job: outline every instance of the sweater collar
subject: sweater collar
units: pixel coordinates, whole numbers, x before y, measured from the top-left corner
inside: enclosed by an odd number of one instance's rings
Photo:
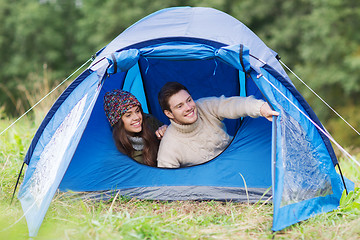
[[[142,137],[136,137],[138,136],[131,137],[133,136],[127,136],[130,141],[130,142],[132,145],[132,146],[135,150],[139,151],[143,150],[144,146],[144,141]]]
[[[198,117],[198,118],[194,123],[190,124],[182,125],[184,124],[179,124],[170,119],[171,125],[179,132],[184,134],[188,134],[192,133],[196,134],[199,130],[200,121],[201,121],[200,117]]]

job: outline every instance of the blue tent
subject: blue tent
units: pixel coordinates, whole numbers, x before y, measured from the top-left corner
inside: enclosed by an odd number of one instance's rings
[[[278,61],[277,54],[266,46],[255,34],[239,21],[224,13],[210,8],[179,7],[166,9],[154,13],[131,26],[96,54],[94,61],[63,93],[46,116],[34,137],[24,161],[28,166],[18,195],[27,219],[30,236],[36,235],[56,190],[67,191],[104,193],[117,191],[122,195],[144,199],[173,200],[205,200],[209,199],[252,202],[273,197],[273,230],[277,231],[319,213],[330,211],[338,207],[340,198],[346,186],[349,191],[353,188],[353,183],[342,178],[335,169],[338,163],[330,142],[324,133],[324,129],[314,112],[293,85]],[[157,94],[162,85],[169,81],[177,81],[186,85],[195,99],[208,96],[251,96],[265,100],[280,114],[272,123],[262,118],[246,118],[225,121],[228,132],[234,137],[229,146],[218,156],[206,163],[191,167],[176,169],[163,169],[141,165],[117,150],[112,139],[112,134],[103,109],[103,97],[106,92],[115,89],[123,89],[132,92],[141,102],[145,112],[149,112],[165,123],[169,123],[157,102]]]

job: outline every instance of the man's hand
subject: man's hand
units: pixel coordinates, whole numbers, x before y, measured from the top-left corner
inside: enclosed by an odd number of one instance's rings
[[[260,111],[261,116],[265,117],[267,120],[272,121],[272,117],[274,116],[278,116],[280,114],[277,112],[272,110],[268,104],[269,103],[265,103],[261,106]]]
[[[163,125],[157,129],[155,133],[158,139],[161,140],[164,135],[165,132],[168,126],[167,125]]]

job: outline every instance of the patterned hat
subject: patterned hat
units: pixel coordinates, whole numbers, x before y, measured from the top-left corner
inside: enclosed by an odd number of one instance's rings
[[[122,115],[128,111],[130,109],[137,106],[141,106],[140,102],[138,101],[134,95],[126,91],[116,89],[109,92],[107,92],[104,97],[104,107],[105,113],[108,119],[110,124],[112,127],[121,119]]]

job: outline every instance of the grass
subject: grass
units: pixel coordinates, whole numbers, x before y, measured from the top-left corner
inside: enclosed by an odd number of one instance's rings
[[[342,198],[341,206],[335,211],[319,215],[275,233],[271,232],[272,218],[272,204],[250,204],[210,201],[182,201],[166,202],[132,199],[116,196],[108,202],[96,202],[85,200],[76,200],[68,198],[60,194],[55,197],[50,206],[36,239],[360,239],[360,189],[356,188],[356,192]],[[0,239],[28,239],[28,234],[26,222],[19,202],[16,198],[11,206],[10,204],[13,188],[25,154],[38,125],[28,118],[24,118],[0,137],[0,168],[1,172],[0,185]],[[344,174],[358,184],[360,180],[359,168],[347,160],[342,160],[341,168]],[[0,129],[4,129],[13,121],[2,117],[0,121]]]

